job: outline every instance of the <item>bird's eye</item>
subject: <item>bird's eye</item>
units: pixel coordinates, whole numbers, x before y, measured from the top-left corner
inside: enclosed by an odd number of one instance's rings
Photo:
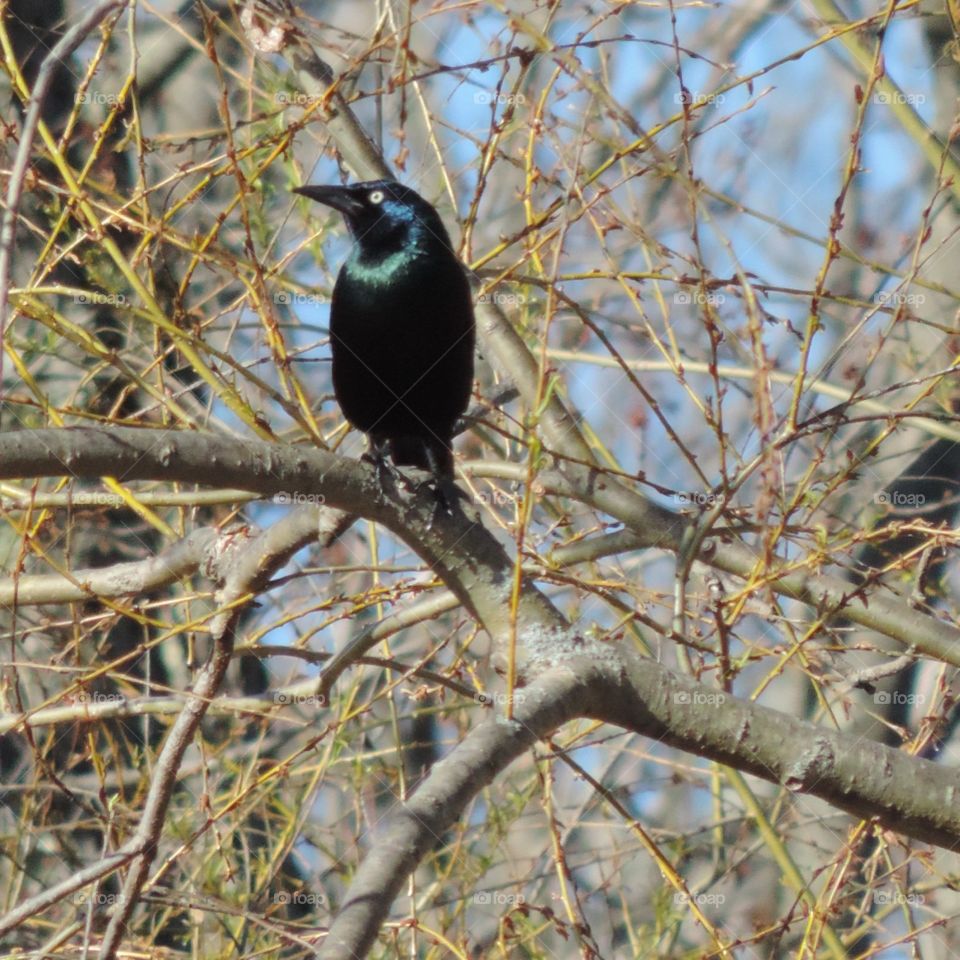
[[[369,202],[375,205],[381,204],[385,198],[385,193],[381,190],[373,190],[368,196]]]

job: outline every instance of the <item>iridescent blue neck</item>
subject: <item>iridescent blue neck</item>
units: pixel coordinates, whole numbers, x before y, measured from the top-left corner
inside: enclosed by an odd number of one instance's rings
[[[349,256],[345,266],[352,276],[373,284],[388,284],[398,272],[408,270],[411,263],[427,252],[418,245],[404,243],[398,247],[393,247],[389,250],[379,249],[365,249],[357,244]]]

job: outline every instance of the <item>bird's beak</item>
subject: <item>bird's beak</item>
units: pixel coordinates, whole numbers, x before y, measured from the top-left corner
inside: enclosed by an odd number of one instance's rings
[[[293,192],[319,202],[335,209],[348,218],[359,214],[364,209],[361,201],[355,198],[349,188],[345,187],[328,185],[307,185],[302,187],[294,188]]]

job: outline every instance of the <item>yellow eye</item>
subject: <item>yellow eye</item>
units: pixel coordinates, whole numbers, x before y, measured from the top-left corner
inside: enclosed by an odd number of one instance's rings
[[[385,193],[381,190],[373,190],[368,196],[369,202],[375,205],[379,205],[385,198]]]

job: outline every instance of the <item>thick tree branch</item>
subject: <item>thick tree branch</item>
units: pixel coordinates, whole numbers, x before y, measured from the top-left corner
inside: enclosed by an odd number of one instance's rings
[[[149,479],[203,484],[220,483],[269,496],[285,493],[291,501],[306,495],[351,514],[360,514],[388,527],[418,553],[496,640],[504,642],[511,634],[510,602],[514,564],[495,538],[483,526],[460,513],[434,524],[435,499],[427,489],[413,496],[397,489],[383,489],[373,468],[311,447],[239,440],[200,432],[77,427],[62,429],[0,433],[0,479],[59,476],[91,479],[109,475],[123,482]],[[531,583],[523,581],[516,618],[561,625],[565,622],[547,598]]]
[[[654,662],[602,643],[584,641],[581,650],[515,693],[513,721],[497,719],[477,727],[439,763],[409,800],[398,806],[392,820],[363,863],[318,955],[325,960],[363,957],[373,943],[391,905],[416,865],[465,811],[471,800],[519,755],[566,722],[587,715],[688,752],[729,765],[800,794],[818,797],[862,819],[876,818],[879,825],[954,851],[960,846],[960,786],[955,771],[850,734],[825,729],[691,681]]]
[[[62,574],[24,576],[0,582],[0,605],[36,605],[67,603],[99,598],[112,598],[140,594],[167,585],[195,572],[204,561],[219,536],[219,532],[211,528],[199,528],[153,557],[127,563],[121,563],[101,568],[84,569]]]
[[[462,516],[432,525],[433,501],[428,492],[409,498],[397,492],[383,492],[372,468],[316,449],[226,438],[192,432],[77,427],[65,429],[0,433],[0,480],[38,476],[69,476],[88,479],[109,475],[124,480],[164,480],[208,484],[213,480],[269,496],[282,492],[320,495],[332,506],[382,522],[417,551],[497,640],[510,636],[509,594],[513,565],[496,540],[480,525]],[[771,589],[885,634],[924,654],[960,666],[960,630],[901,601],[874,592],[867,602],[845,578],[794,566],[782,572],[769,571],[766,582]],[[660,507],[592,469],[565,462],[562,468],[537,475],[545,491],[577,498],[626,523],[636,537],[633,548],[653,547],[677,551],[690,520]],[[722,532],[704,542],[698,560],[741,577],[753,575],[757,556],[743,544],[718,542]],[[555,609],[532,584],[524,584],[519,618],[544,616],[556,626],[564,623]]]
[[[859,816],[877,816],[886,826],[949,848],[960,835],[960,819],[953,773],[881,746],[817,728],[682,679],[650,661],[637,661],[624,651],[591,642],[591,656],[580,656],[583,641],[561,629],[556,616],[542,617],[532,605],[521,619],[521,643],[533,662],[541,666],[563,660],[561,688],[541,687],[547,678],[518,693],[516,720],[507,743],[488,732],[478,733],[478,756],[459,756],[454,766],[470,783],[483,783],[537,738],[573,716],[585,713],[825,799]],[[449,574],[459,596],[470,597],[475,587],[481,599],[468,604],[479,608],[505,599],[503,587],[509,564],[496,542],[471,544],[483,528],[464,520],[445,522],[426,534],[433,507],[429,496],[406,502],[380,493],[375,476],[363,466],[315,450],[236,441],[193,434],[81,428],[0,435],[0,472],[4,477],[71,474],[87,478],[109,473],[123,480],[163,478],[188,482],[211,481],[211,463],[222,481],[269,495],[283,490],[308,490],[349,506],[369,503],[369,512],[403,535],[417,529],[416,547]],[[389,883],[399,884],[425,848],[458,815],[470,793],[465,783],[452,783],[447,805],[428,793],[409,808],[415,812],[396,828],[404,834],[396,843],[384,845],[369,876],[386,877],[384,858],[402,851]],[[585,490],[577,490],[567,463],[565,470],[540,477],[548,489],[579,496],[639,527],[637,545],[670,546],[681,519],[641,502],[640,525],[632,501],[591,471],[585,472]],[[132,904],[145,880],[172,783],[167,779],[154,798],[133,841],[137,863],[126,884]],[[174,761],[186,746],[183,731],[193,731],[222,675],[228,645],[216,653],[198,682],[195,698],[167,739]],[[348,939],[369,920],[370,898],[363,873],[336,935]],[[247,551],[237,589],[262,565],[263,556]],[[411,846],[405,835],[422,819],[421,840]],[[424,820],[415,804],[425,802],[433,814]],[[530,698],[538,698],[543,712],[528,712]],[[463,566],[453,559],[462,550],[471,560]],[[908,611],[914,631],[923,617]],[[785,585],[799,593],[805,584],[787,581]],[[485,771],[476,778],[474,761]],[[162,769],[176,771],[176,762]]]

